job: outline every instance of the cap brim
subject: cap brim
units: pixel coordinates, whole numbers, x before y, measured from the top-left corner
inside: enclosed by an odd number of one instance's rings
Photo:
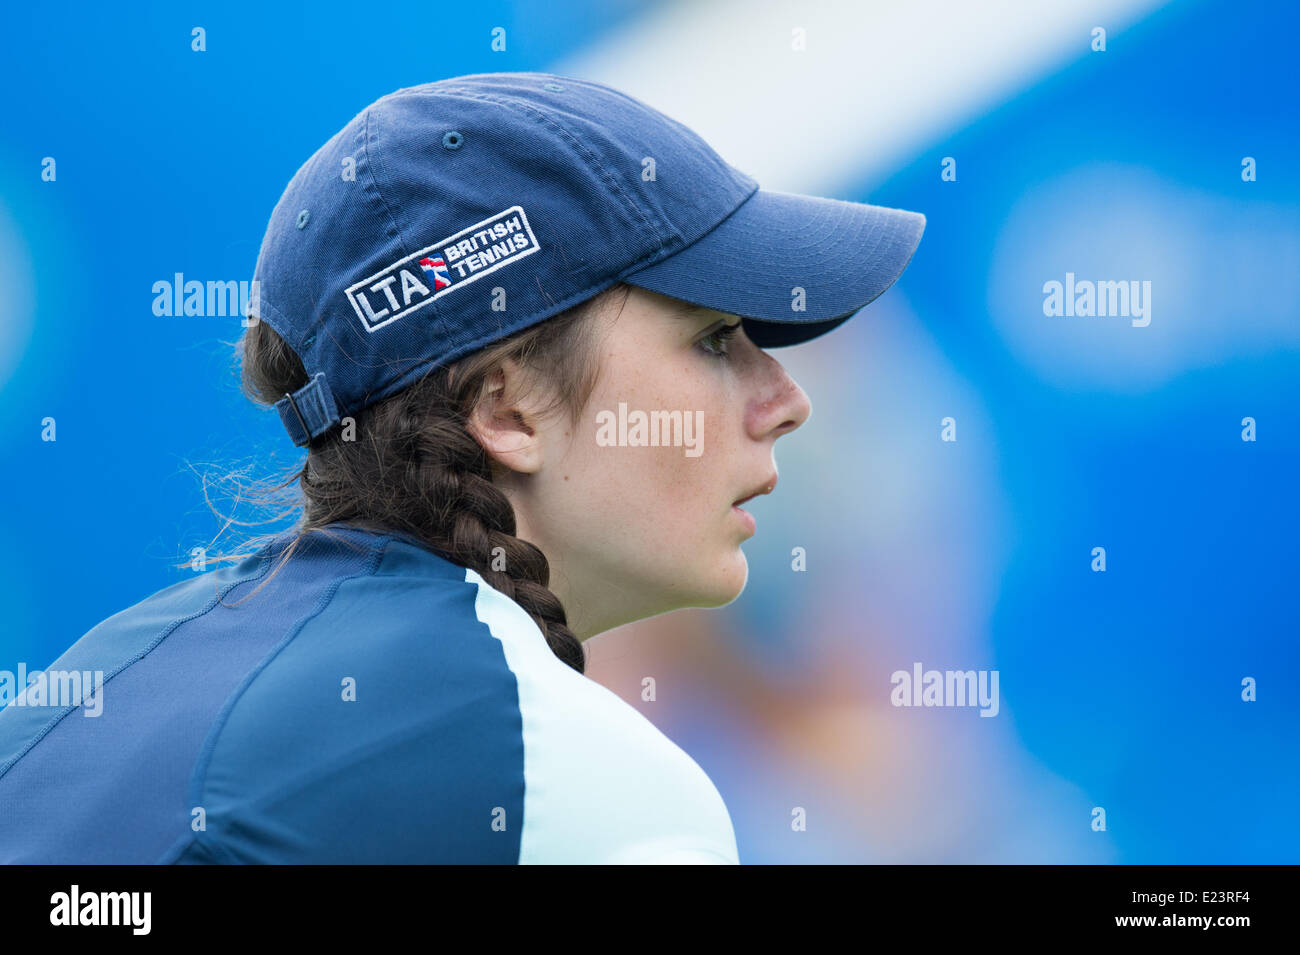
[[[926,222],[924,214],[874,205],[759,189],[717,226],[681,251],[623,278],[625,283],[747,319],[746,334],[760,347],[769,348],[805,342],[835,328],[887,290],[902,274],[919,244]]]

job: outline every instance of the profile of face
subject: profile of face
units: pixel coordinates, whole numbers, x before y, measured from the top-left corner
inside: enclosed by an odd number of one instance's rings
[[[776,483],[775,441],[800,426],[810,415],[809,398],[772,356],[748,340],[738,318],[634,287],[622,307],[599,310],[590,316],[600,372],[575,428],[566,412],[546,410],[545,395],[520,367],[509,363],[493,378],[488,395],[475,412],[470,428],[495,462],[496,481],[516,509],[517,536],[541,548],[551,567],[550,588],[563,602],[571,629],[581,640],[631,621],[683,607],[716,607],[734,601],[746,584],[748,568],[741,544],[756,533],[755,521],[737,502],[772,490]]]

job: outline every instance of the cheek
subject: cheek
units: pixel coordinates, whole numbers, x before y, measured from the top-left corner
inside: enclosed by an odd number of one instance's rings
[[[702,409],[703,435],[692,434],[692,446],[638,447],[599,449],[606,452],[606,470],[612,481],[625,491],[619,502],[626,533],[654,548],[657,554],[647,555],[652,562],[666,560],[685,564],[710,558],[711,553],[726,544],[724,522],[729,512],[727,457],[716,420],[711,421],[711,409]],[[689,408],[692,416],[697,408]],[[688,406],[676,410],[688,411]]]
[[[719,503],[725,495],[725,477],[719,470],[723,457],[713,451],[706,432],[702,454],[688,457],[686,446],[600,446],[592,434],[582,434],[569,455],[565,493],[574,499],[574,505],[590,515],[582,522],[599,521],[609,528],[611,538],[626,541],[632,546],[653,544],[661,549],[697,536],[692,532],[705,529],[699,525],[721,507]]]
[[[727,468],[733,441],[729,441],[720,401],[708,387],[685,394],[680,382],[688,371],[699,377],[699,369],[677,369],[678,377],[655,387],[628,388],[620,395],[595,395],[567,454],[563,492],[570,500],[568,530],[587,538],[589,547],[623,555],[627,562],[653,563],[702,560],[724,540],[733,480]],[[681,446],[601,446],[597,440],[597,413],[608,410],[617,416],[620,401],[626,404],[627,412],[676,411],[692,417],[691,432],[683,429]]]

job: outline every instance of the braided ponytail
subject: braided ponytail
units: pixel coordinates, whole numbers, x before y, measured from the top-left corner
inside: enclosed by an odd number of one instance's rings
[[[610,298],[626,298],[627,286],[617,287],[443,368],[437,368],[400,392],[356,413],[351,440],[337,427],[309,443],[307,460],[281,487],[296,479],[303,493],[297,537],[286,553],[286,560],[305,534],[339,521],[374,531],[404,533],[458,565],[473,569],[493,587],[514,600],[536,621],[554,655],[580,673],[586,662],[581,642],[568,628],[564,607],[549,587],[549,563],[538,547],[515,536],[516,520],[511,502],[492,480],[491,460],[466,426],[492,371],[509,358],[543,376],[574,422],[593,389],[598,371],[588,318]],[[240,344],[243,392],[254,402],[268,406],[309,379],[295,352],[263,321],[249,326]]]

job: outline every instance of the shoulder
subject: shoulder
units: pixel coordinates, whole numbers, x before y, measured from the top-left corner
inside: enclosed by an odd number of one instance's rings
[[[516,679],[526,756],[525,822],[519,861],[541,863],[738,861],[733,828],[722,797],[701,767],[642,714],[605,687],[567,667],[553,655],[530,618],[517,604],[492,588],[470,570],[468,578],[478,586],[477,613],[500,646]]]
[[[492,828],[495,814],[512,813],[523,797],[522,753],[516,685],[497,644],[475,618],[476,587],[466,582],[464,568],[395,538],[387,541],[367,572],[335,580],[332,594],[238,688],[217,720],[194,770],[191,801],[204,810],[207,830],[196,841],[209,844],[220,861],[317,863],[515,861],[518,845]]]
[[[473,572],[401,540],[391,540],[370,573],[339,581],[331,599],[240,689],[219,721],[194,775],[193,805],[205,807],[209,831],[198,840],[229,861],[318,862],[491,862],[736,861],[734,835],[721,797],[701,768],[633,707],[557,659],[525,610]]]

